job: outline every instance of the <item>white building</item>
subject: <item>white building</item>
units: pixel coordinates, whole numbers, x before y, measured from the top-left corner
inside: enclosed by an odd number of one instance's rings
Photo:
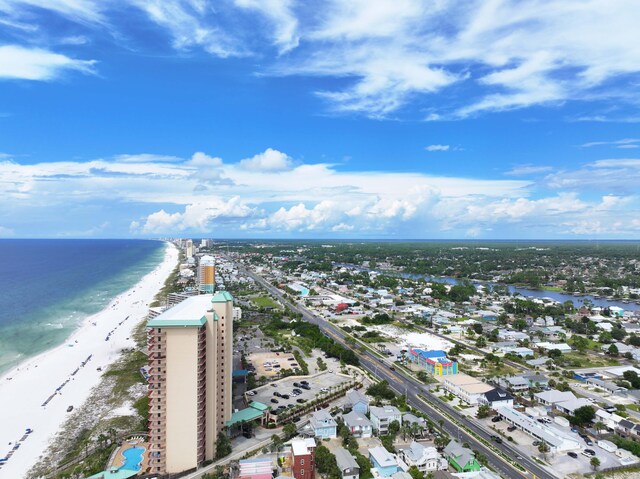
[[[448,469],[448,462],[440,455],[435,447],[428,447],[414,441],[409,446],[409,447],[399,450],[399,456],[409,467],[416,466],[420,471],[424,473],[429,471],[442,470]]]
[[[511,408],[498,408],[497,413],[505,419],[509,423],[515,426],[522,431],[543,442],[549,447],[551,452],[563,452],[581,449],[581,443],[576,439],[561,431],[542,424],[524,414],[518,412]]]
[[[387,434],[390,425],[393,421],[397,421],[401,426],[402,422],[402,413],[394,406],[388,406],[380,407],[372,406],[370,409],[370,419],[372,424],[378,435],[382,435]]]

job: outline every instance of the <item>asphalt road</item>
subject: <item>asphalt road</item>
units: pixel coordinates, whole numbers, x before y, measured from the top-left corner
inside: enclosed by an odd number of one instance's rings
[[[494,448],[501,450],[503,454],[514,459],[527,470],[526,474],[514,467],[491,449],[486,446],[457,425],[439,411],[444,410],[451,416],[456,418],[475,434],[491,443],[490,435],[471,420],[466,417],[460,415],[458,411],[434,397],[423,384],[397,371],[390,370],[389,365],[384,363],[370,352],[366,350],[358,353],[362,367],[381,379],[387,380],[392,388],[398,392],[406,395],[407,403],[428,415],[435,423],[442,424],[445,431],[453,438],[460,438],[461,442],[467,442],[471,448],[480,452],[487,457],[491,467],[504,477],[509,478],[533,478],[552,479],[556,477],[531,459],[523,456],[507,442],[500,444],[493,444]],[[320,327],[323,332],[348,348],[353,349],[346,341],[344,332],[332,324],[316,316],[301,305],[293,304],[283,297],[282,292],[254,272],[241,268],[250,276],[281,301],[289,306],[293,310],[303,315],[303,319]],[[428,404],[418,399],[419,395],[425,398]]]

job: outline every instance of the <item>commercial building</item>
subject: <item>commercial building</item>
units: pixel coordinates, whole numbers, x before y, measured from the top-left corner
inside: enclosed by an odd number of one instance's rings
[[[575,438],[557,429],[542,424],[526,415],[507,407],[497,408],[497,413],[509,423],[538,440],[543,442],[549,447],[551,452],[564,452],[573,450],[577,450],[581,448],[580,442]]]
[[[190,239],[189,238],[186,242],[185,253],[186,251],[186,257],[188,258],[192,258],[193,256],[194,251],[193,248],[193,241]]]
[[[442,384],[444,388],[468,404],[473,405],[477,404],[480,397],[495,388],[475,378],[463,373],[454,375],[446,376],[442,379]]]
[[[424,369],[431,374],[435,376],[440,376],[456,374],[458,373],[458,366],[456,362],[447,358],[445,352],[441,350],[426,350],[415,348],[410,348],[405,355],[409,361]]]
[[[302,438],[296,438],[291,441],[292,471],[293,477],[296,479],[314,479],[315,473],[315,452],[316,444],[314,439],[310,438],[300,439]]]
[[[219,433],[224,431],[225,422],[232,418],[232,335],[233,297],[227,292],[219,292],[214,295],[201,295],[189,297],[148,322],[149,386],[149,464],[152,474],[175,473],[196,467],[215,456],[214,444]]]
[[[213,257],[206,255],[200,258],[198,269],[198,273],[199,291],[202,293],[213,293],[215,286],[215,261]]]

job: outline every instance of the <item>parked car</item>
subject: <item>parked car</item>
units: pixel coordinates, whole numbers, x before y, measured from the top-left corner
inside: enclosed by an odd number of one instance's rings
[[[288,399],[291,397],[287,394],[283,394],[279,396],[284,399]]]
[[[310,383],[306,380],[303,380],[299,382],[301,383],[299,384],[303,385],[307,385]]]
[[[507,431],[512,432],[516,430],[517,429],[516,426],[512,425],[507,428]]]
[[[273,383],[271,383],[271,386],[274,387],[278,387],[277,384]]]
[[[296,402],[302,404],[306,402],[306,400],[302,398],[300,398],[296,400]]]
[[[272,403],[276,404],[280,402],[276,399],[274,398],[272,398],[271,400],[271,404]]]
[[[293,385],[295,387],[300,387],[300,383],[298,382],[294,382]]]
[[[499,416],[496,416],[491,419],[491,421],[494,423],[496,423],[502,420],[503,419]]]
[[[575,459],[579,458],[578,457],[577,453],[571,451],[567,453],[568,456],[573,458]]]
[[[309,385],[307,384],[301,384],[301,386],[300,386],[302,389],[309,390],[311,389]]]
[[[582,451],[582,454],[588,457],[593,457],[597,454],[591,449],[586,449]]]
[[[70,412],[73,410],[74,406],[73,405],[69,405],[71,406],[68,406],[67,410],[65,411]]]
[[[295,388],[294,390],[293,388],[293,393],[298,394],[302,394],[302,390],[297,388]]]
[[[329,391],[329,389],[327,388],[321,388],[320,391],[321,392],[325,393]]]
[[[246,394],[249,396],[254,396],[256,394],[255,391],[248,391]]]

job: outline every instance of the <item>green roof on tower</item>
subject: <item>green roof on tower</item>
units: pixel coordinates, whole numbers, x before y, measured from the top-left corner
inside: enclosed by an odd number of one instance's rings
[[[212,299],[211,302],[216,303],[226,302],[229,301],[233,301],[233,297],[232,296],[229,292],[225,291],[219,291],[214,294]]]

